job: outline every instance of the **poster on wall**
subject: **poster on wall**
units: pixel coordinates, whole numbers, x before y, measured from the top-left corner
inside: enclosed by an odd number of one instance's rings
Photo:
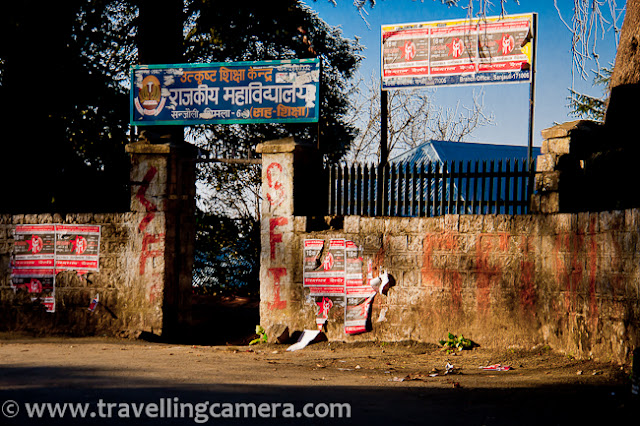
[[[519,83],[532,81],[531,67],[534,47],[533,36],[534,14],[515,15],[468,19],[424,22],[381,26],[382,48],[382,80],[383,90],[418,87],[498,83]]]
[[[97,271],[99,268],[99,256],[100,238],[101,230],[100,225],[56,225],[56,244],[55,263],[56,271],[69,270],[75,270],[80,272],[91,271]]]
[[[321,297],[339,296],[343,297],[345,293],[345,257],[346,239],[330,239],[328,250],[324,255],[320,264],[313,269],[312,258],[313,253],[319,255],[323,252],[324,246],[324,240],[304,240],[305,260],[305,267],[303,275],[303,286],[310,288],[310,295]]]
[[[26,291],[32,296],[30,300],[35,301],[39,300],[45,307],[47,312],[55,312],[55,274],[53,269],[35,268],[33,269],[27,268],[12,269],[11,280],[11,285],[14,290],[19,291]]]
[[[331,239],[327,248],[323,239],[308,239],[303,241],[303,286],[309,289],[309,297],[317,306],[316,322],[318,329],[322,328],[327,321],[332,308],[341,307],[344,311],[344,330],[346,334],[356,334],[366,332],[371,310],[371,305],[375,296],[382,288],[380,284],[381,280],[372,278],[372,263],[368,261],[368,272],[366,280],[363,279],[363,269],[364,261],[361,248],[351,241],[344,239]]]
[[[177,64],[169,65],[141,65],[131,68],[130,124],[137,126],[146,125],[186,125],[201,124],[317,122],[319,118],[320,61],[316,58],[276,61]]]
[[[101,225],[53,224],[26,224],[15,226],[14,234],[13,257],[11,267],[11,286],[16,291],[26,291],[33,296],[32,300],[40,300],[49,312],[55,312],[55,277],[58,272],[72,270],[79,274],[99,270],[99,253],[101,229]]]
[[[35,223],[34,225],[16,225],[14,232],[14,251],[13,266],[17,268],[53,268],[55,260],[55,225],[49,224],[40,225]]]

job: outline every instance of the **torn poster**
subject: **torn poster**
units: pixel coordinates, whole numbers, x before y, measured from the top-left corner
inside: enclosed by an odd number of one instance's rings
[[[316,322],[318,330],[322,330],[322,328],[327,321],[330,309],[334,306],[333,299],[326,297],[322,297],[322,300],[318,303],[317,301],[316,303],[319,307],[318,313],[316,317]]]
[[[55,289],[55,275],[52,268],[47,269],[41,268],[18,268],[12,270],[11,279],[12,288],[16,291],[26,291],[32,295],[31,301],[39,301],[45,305],[47,312],[55,312],[55,299],[54,295]]]
[[[304,330],[296,343],[288,347],[286,351],[294,351],[302,349],[310,343],[316,339],[320,332],[320,330]]]
[[[376,293],[372,288],[370,284],[371,278],[371,262],[368,262],[369,268],[366,283],[363,283],[363,275],[362,273],[363,261],[357,246],[349,240],[347,252],[347,262],[348,268],[346,276],[346,290],[345,321],[345,334],[357,334],[367,331],[367,323],[369,319],[371,304]]]
[[[334,307],[343,307],[345,303],[345,251],[346,241],[342,239],[331,239],[326,253],[322,256],[325,245],[324,240],[318,239],[304,240],[304,248],[303,283],[304,287],[308,287],[310,291],[309,295],[318,307],[316,322],[318,329],[322,329],[328,318],[330,310]]]
[[[329,249],[322,260],[318,265],[318,257],[322,253],[324,246],[324,240],[314,240],[304,240],[305,259],[304,257],[303,286],[310,288],[310,296],[344,296],[345,276],[345,252],[346,240],[342,239],[331,239],[329,243]]]
[[[99,302],[99,294],[96,294],[96,295],[92,300],[89,306],[88,310],[93,313],[95,310]]]
[[[320,239],[309,239],[304,241],[303,287],[309,288],[309,296],[318,307],[316,322],[318,329],[322,329],[328,318],[331,309],[337,307],[344,307],[344,325],[346,334],[354,334],[366,332],[371,309],[371,304],[376,293],[384,287],[380,278],[372,279],[372,264],[369,260],[367,279],[363,283],[363,264],[362,249],[353,242],[343,239],[330,239],[327,251],[325,248],[325,241]],[[377,288],[371,286],[377,283]]]

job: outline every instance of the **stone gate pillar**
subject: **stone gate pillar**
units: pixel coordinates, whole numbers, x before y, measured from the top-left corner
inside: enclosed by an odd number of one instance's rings
[[[277,325],[295,327],[297,314],[300,310],[303,300],[301,277],[294,277],[294,262],[300,261],[301,247],[294,246],[294,231],[305,231],[306,221],[306,216],[323,214],[326,207],[326,193],[320,159],[314,146],[296,143],[293,137],[270,141],[257,145],[257,151],[262,154],[261,254],[260,259],[260,322],[268,330]]]
[[[126,146],[126,151],[131,155],[131,211],[138,214],[135,232],[138,236],[134,252],[139,254],[138,259],[133,259],[138,275],[135,285],[140,286],[152,314],[145,320],[146,330],[167,337],[184,335],[184,328],[190,324],[191,318],[192,273],[194,257],[195,227],[195,170],[196,148],[186,143],[175,145],[137,142]]]

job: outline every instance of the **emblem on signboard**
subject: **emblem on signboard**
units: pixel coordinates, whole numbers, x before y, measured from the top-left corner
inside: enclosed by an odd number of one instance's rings
[[[158,115],[164,107],[166,99],[161,96],[162,88],[159,79],[153,75],[147,75],[142,81],[142,83],[138,93],[138,96],[135,100],[135,105],[138,112],[143,115]]]
[[[501,45],[502,55],[506,55],[511,53],[514,50],[515,46],[515,41],[513,36],[508,34],[504,34],[501,39]]]
[[[454,58],[458,58],[462,56],[464,52],[464,45],[463,41],[458,38],[453,38],[451,44],[449,45],[450,49],[450,55],[454,57]]]
[[[415,45],[412,40],[407,40],[407,42],[406,40],[402,49],[401,48],[402,52],[401,58],[402,57],[407,61],[411,61],[416,56],[416,52],[417,50]]]

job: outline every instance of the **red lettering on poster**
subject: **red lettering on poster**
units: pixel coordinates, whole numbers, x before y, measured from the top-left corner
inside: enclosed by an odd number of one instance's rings
[[[277,217],[269,219],[270,227],[270,257],[273,261],[275,259],[276,247],[276,243],[282,243],[283,239],[282,233],[275,233],[274,230],[277,226],[283,226],[289,223],[287,217]]]
[[[280,291],[280,278],[287,275],[287,270],[283,267],[277,267],[275,268],[269,268],[268,273],[273,276],[274,286],[274,302],[268,302],[266,307],[270,310],[278,310],[285,309],[287,304],[286,300],[281,300]]]

